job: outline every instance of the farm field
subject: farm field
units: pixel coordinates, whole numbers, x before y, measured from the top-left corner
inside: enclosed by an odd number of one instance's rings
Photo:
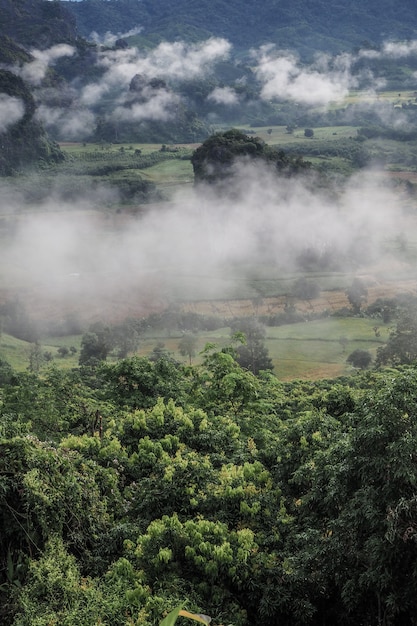
[[[314,128],[314,137],[310,139],[306,139],[304,132],[304,127],[295,128],[290,134],[287,130],[285,126],[265,126],[249,130],[268,144],[286,146],[294,143],[295,140],[301,143],[306,141],[310,144],[319,140],[326,140],[337,141],[341,139],[351,138],[357,136],[357,127],[353,126],[330,126]],[[248,130],[242,126],[238,126],[244,132]]]
[[[375,320],[362,318],[327,318],[303,323],[287,324],[277,327],[266,327],[266,345],[273,362],[275,375],[282,380],[289,380],[293,378],[314,379],[336,376],[352,372],[352,368],[346,364],[347,355],[357,349],[367,350],[375,357],[377,349],[386,342],[389,332],[389,326],[379,328],[379,337],[374,333]],[[182,336],[180,332],[175,336],[165,336],[161,335],[145,337],[142,341],[138,351],[140,355],[149,356],[154,348],[159,342],[175,358],[182,362],[187,362],[186,358],[182,357],[178,350],[178,344]],[[207,343],[215,343],[220,349],[230,343],[230,328],[226,327],[219,330],[197,334],[196,356],[191,360],[196,364],[201,360],[198,354]]]
[[[300,323],[267,329],[267,343],[274,367],[274,372],[279,379],[288,380],[295,378],[311,379],[328,378],[352,372],[352,368],[346,364],[346,358],[352,352],[357,349],[369,351],[374,359],[378,348],[385,343],[389,333],[389,327],[379,328],[380,336],[377,337],[374,330],[375,320],[355,318],[329,318],[304,323]]]
[[[389,332],[389,326],[380,327],[380,337],[375,336],[374,320],[359,318],[328,318],[307,322],[266,328],[266,345],[273,362],[275,375],[282,380],[290,380],[294,378],[311,379],[336,376],[352,372],[352,368],[346,364],[347,355],[356,349],[367,350],[375,357],[376,351],[386,340]],[[42,365],[44,369],[53,365],[59,369],[77,368],[82,335],[62,337],[46,337],[40,343],[42,353],[50,353],[53,358]],[[178,348],[182,333],[176,331],[169,333],[148,333],[141,338],[137,352],[138,356],[149,356],[156,346],[162,346],[172,357],[181,362],[188,363],[188,358],[181,355]],[[8,362],[16,371],[23,371],[28,369],[30,351],[33,344],[17,339],[9,335],[2,335],[0,342],[0,357]],[[207,343],[215,343],[220,349],[231,342],[231,328],[225,327],[211,332],[201,332],[197,334],[196,356],[191,359],[195,365],[201,362],[200,353]],[[76,354],[61,357],[57,350],[64,346],[68,348],[74,346],[77,350]],[[109,357],[109,362],[113,361],[114,357]]]

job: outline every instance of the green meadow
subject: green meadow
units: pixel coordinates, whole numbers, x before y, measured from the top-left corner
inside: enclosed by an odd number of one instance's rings
[[[310,379],[340,375],[353,372],[353,368],[346,363],[347,356],[356,349],[367,350],[375,357],[377,349],[387,340],[390,327],[381,325],[378,329],[379,337],[375,333],[375,319],[349,317],[345,318],[329,317],[317,320],[266,328],[266,345],[273,362],[275,375],[281,379],[303,378]],[[53,366],[63,370],[77,367],[81,344],[82,334],[62,337],[44,337],[39,342],[42,354],[49,353],[51,359],[43,362],[42,369]],[[182,332],[150,331],[141,336],[136,354],[140,356],[150,356],[155,347],[162,346],[169,355],[180,362],[187,363],[189,358],[180,354],[179,345],[182,336]],[[10,363],[15,370],[22,371],[28,369],[30,352],[34,345],[5,334],[0,337],[0,357]],[[208,343],[216,345],[221,348],[231,343],[231,332],[229,326],[213,331],[196,333],[196,354],[191,358],[194,364],[201,363],[201,352]],[[59,347],[75,347],[78,352],[62,357],[58,352]],[[117,360],[114,355],[110,355],[109,361]]]

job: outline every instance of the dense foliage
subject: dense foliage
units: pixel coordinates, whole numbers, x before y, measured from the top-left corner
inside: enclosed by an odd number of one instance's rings
[[[365,4],[357,0],[345,5],[339,2],[317,1],[313,3],[303,0],[299,2],[266,0],[257,3],[255,12],[253,2],[238,0],[190,3],[186,0],[161,0],[157,3],[147,0],[140,2],[133,0],[84,0],[80,2],[64,2],[76,18],[81,34],[87,37],[93,30],[103,34],[108,31],[126,33],[134,26],[143,26],[142,41],[147,44],[165,40],[202,40],[211,35],[227,37],[234,45],[244,49],[265,43],[277,42],[280,48],[296,49],[303,54],[311,55],[318,50],[334,51],[349,50],[365,41],[379,43],[386,32],[394,39],[413,39],[416,34],[416,7],[412,0],[405,0],[399,5],[391,0],[368,0]]]
[[[42,376],[19,374],[2,364],[0,427],[0,619],[4,625],[146,625],[157,624],[168,611],[181,604],[189,610],[210,615],[214,624],[252,625],[269,624],[412,624],[417,609],[415,572],[417,525],[415,455],[417,438],[417,380],[415,367],[358,374],[352,378],[316,383],[296,382],[284,384],[265,371],[257,377],[237,364],[232,347],[219,351],[208,345],[201,366],[181,366],[164,356],[152,361],[134,356],[115,364],[87,365],[67,373],[51,369]]]
[[[235,166],[238,162],[255,161],[271,166],[278,172],[291,174],[308,169],[309,164],[303,161],[302,157],[291,157],[282,150],[272,148],[257,137],[249,136],[237,129],[232,129],[225,132],[212,135],[193,153],[191,160],[193,167],[195,181],[212,183],[227,179],[235,173]]]
[[[0,132],[1,147],[0,162],[0,175],[8,175],[28,164],[43,162],[57,162],[62,161],[64,157],[57,144],[48,140],[42,127],[34,118],[35,104],[32,94],[22,79],[14,74],[6,70],[0,70],[0,95],[16,99],[23,104],[23,116],[15,123]]]
[[[77,36],[74,16],[66,9],[65,5],[55,0],[49,2],[37,0],[0,0],[0,35],[6,35],[26,47],[46,48],[58,42],[74,42]],[[2,43],[0,40],[0,48]]]

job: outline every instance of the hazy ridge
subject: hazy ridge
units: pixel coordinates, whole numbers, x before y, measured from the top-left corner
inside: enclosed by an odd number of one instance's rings
[[[78,31],[83,36],[87,37],[94,31],[102,35],[107,31],[124,33],[135,27],[142,27],[141,37],[143,43],[151,45],[163,40],[199,41],[211,36],[225,37],[240,50],[271,42],[280,47],[296,50],[303,56],[309,57],[318,51],[338,52],[360,46],[366,41],[377,45],[387,38],[400,39],[413,39],[417,33],[417,5],[411,0],[405,0],[400,3],[389,0],[363,2],[356,0],[346,3],[335,0],[320,0],[313,2],[309,0],[263,0],[255,4],[249,0],[222,0],[189,2],[185,0],[144,0],[140,3],[135,0],[84,0],[80,2],[62,2],[76,18]]]

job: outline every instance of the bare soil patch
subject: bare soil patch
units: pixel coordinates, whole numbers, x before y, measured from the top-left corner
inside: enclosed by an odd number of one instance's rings
[[[238,317],[258,315],[269,316],[283,312],[288,303],[293,304],[297,312],[307,314],[328,312],[333,313],[344,308],[351,308],[348,299],[344,290],[334,290],[330,291],[323,291],[318,298],[309,301],[296,299],[286,296],[270,297],[259,300],[244,299],[238,300],[224,300],[188,302],[181,305],[181,310],[193,312],[206,315],[221,316],[227,319]],[[377,284],[368,287],[367,305],[371,304],[380,298],[391,298],[401,294],[417,295],[417,280],[405,280],[392,283]]]

